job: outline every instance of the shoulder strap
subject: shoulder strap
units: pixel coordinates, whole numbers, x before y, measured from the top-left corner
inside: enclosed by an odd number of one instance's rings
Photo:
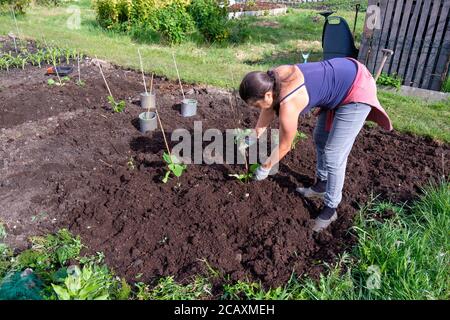
[[[304,83],[302,84],[293,90],[288,94],[280,100],[280,103],[284,101],[287,98],[303,87],[306,84]]]

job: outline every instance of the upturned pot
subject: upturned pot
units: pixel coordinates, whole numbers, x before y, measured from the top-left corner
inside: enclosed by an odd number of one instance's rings
[[[155,93],[145,92],[140,94],[140,104],[142,108],[149,109],[155,109],[156,101],[156,95]]]
[[[145,133],[149,131],[153,131],[158,128],[157,127],[157,116],[155,112],[144,112],[140,114],[139,115],[139,121],[140,131],[141,133]]]
[[[197,100],[193,99],[184,99],[181,104],[181,115],[184,117],[190,117],[196,115],[197,111]]]

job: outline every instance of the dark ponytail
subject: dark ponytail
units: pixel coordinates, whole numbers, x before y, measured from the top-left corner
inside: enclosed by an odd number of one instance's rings
[[[281,82],[277,73],[272,70],[265,72],[251,72],[246,75],[242,81],[240,85],[239,92],[240,96],[245,102],[249,102],[251,100],[257,100],[264,99],[266,93],[272,90],[273,96],[273,102],[272,107],[278,115],[280,106],[280,101]]]

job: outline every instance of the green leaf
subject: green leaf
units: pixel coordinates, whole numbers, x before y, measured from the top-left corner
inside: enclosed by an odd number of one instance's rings
[[[171,164],[172,162],[171,156],[168,153],[164,152],[163,155],[163,159],[167,164]]]
[[[47,85],[54,85],[57,83],[52,79],[48,79],[47,83],[49,84]]]
[[[71,300],[71,299],[70,295],[68,291],[62,287],[54,284],[51,284],[53,288],[53,289],[57,295],[59,300]]]

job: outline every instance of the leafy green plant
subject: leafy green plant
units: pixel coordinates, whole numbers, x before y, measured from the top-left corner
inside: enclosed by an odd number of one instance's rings
[[[177,3],[173,3],[157,11],[155,24],[155,28],[165,36],[169,43],[174,44],[182,43],[181,42],[186,39],[186,34],[194,30],[194,23],[192,18],[187,12],[185,7]]]
[[[240,181],[244,183],[246,183],[250,181],[253,177],[256,170],[258,169],[259,165],[260,164],[253,164],[249,166],[249,170],[245,173],[237,174],[229,174],[230,177],[234,177]]]
[[[81,270],[79,266],[70,266],[67,270],[67,276],[64,280],[63,284],[57,285],[52,283],[51,285],[56,294],[56,297],[60,300],[106,300],[110,298],[110,290],[113,284],[113,279],[106,266],[88,265],[83,266]]]
[[[193,0],[188,8],[188,11],[194,20],[197,28],[207,41],[212,42],[222,42],[228,39],[230,33],[230,29],[228,23],[228,14],[226,6],[220,6],[223,1],[215,0]]]
[[[291,148],[292,150],[296,148],[297,143],[302,140],[307,139],[307,135],[300,131],[297,131],[294,138]]]
[[[112,109],[115,113],[119,113],[124,111],[126,107],[126,105],[125,101],[121,100],[119,101],[115,101],[115,100],[111,95],[107,97],[109,103]]]
[[[163,183],[167,183],[171,173],[176,177],[180,177],[182,174],[187,168],[188,167],[184,164],[180,163],[179,164],[175,156],[165,152],[163,154],[163,160],[166,162],[168,170],[166,171],[165,175],[162,180]]]
[[[400,76],[393,74],[395,75],[389,75],[382,73],[378,79],[376,84],[393,87],[399,90],[403,82],[403,80]]]

